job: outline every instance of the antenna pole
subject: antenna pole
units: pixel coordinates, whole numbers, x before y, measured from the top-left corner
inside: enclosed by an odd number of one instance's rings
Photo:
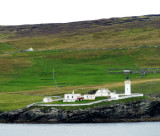
[[[54,79],[54,66],[53,68],[53,81]]]
[[[54,69],[54,65],[53,68],[53,72],[52,76],[54,77],[52,77],[55,82],[56,88],[58,87],[57,84],[57,82],[55,78]]]

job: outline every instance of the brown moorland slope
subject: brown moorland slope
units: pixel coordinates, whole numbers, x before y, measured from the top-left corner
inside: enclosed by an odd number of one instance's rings
[[[84,49],[107,48],[112,48],[133,47],[157,45],[160,45],[160,15],[145,15],[147,16],[117,18],[103,19],[98,20],[86,21],[66,23],[40,24],[36,25],[31,25],[9,26],[0,26],[0,43],[7,43],[12,45],[20,49],[25,49],[31,47],[37,50],[62,49]]]

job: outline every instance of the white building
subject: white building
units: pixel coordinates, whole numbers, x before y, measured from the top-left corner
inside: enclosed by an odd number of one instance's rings
[[[52,102],[52,98],[50,97],[45,97],[43,100],[43,102],[48,103],[48,102]]]
[[[26,51],[34,51],[34,50],[31,46],[31,48],[26,49]]]
[[[95,95],[93,94],[84,94],[84,100],[95,100]]]
[[[131,82],[129,78],[130,77],[127,77],[125,83],[124,81],[125,85],[125,95],[131,95]]]
[[[126,95],[127,96],[124,96],[129,98],[133,95],[135,96],[133,97],[137,96],[141,96],[142,95],[143,97],[143,94],[135,94],[131,94],[131,82],[128,76],[126,79],[126,81],[124,81],[125,85],[125,93],[123,94],[118,94],[115,92],[111,92],[107,89],[98,89],[96,93],[94,94],[84,94],[84,96],[81,96],[81,94],[74,94],[74,90],[72,94],[65,94],[64,97],[63,102],[75,102],[77,100],[95,100],[96,97],[105,97],[110,96],[107,98],[116,99],[120,99],[120,96],[122,99],[122,95]]]
[[[110,93],[110,97],[112,98],[119,99],[119,94],[114,93]]]
[[[80,98],[81,96],[81,94],[74,94],[74,90],[72,94],[64,94],[64,97],[63,102],[75,102],[79,96]]]
[[[110,91],[107,89],[99,89],[95,94],[96,98],[97,97],[110,96]]]

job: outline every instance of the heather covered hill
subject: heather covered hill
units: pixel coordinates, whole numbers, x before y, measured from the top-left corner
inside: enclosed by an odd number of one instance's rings
[[[31,25],[11,26],[0,26],[0,42],[5,42],[19,49],[25,49],[31,47],[37,50],[60,49],[82,49],[105,48],[115,48],[128,47],[137,46],[135,47],[150,45],[160,45],[160,15],[147,15],[145,16],[134,17],[114,18],[97,20],[66,23],[46,24]]]

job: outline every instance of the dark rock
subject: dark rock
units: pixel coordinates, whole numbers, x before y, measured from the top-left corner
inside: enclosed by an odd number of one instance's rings
[[[0,122],[6,122],[6,123],[10,122],[11,123],[16,121],[14,120],[17,120],[21,114],[22,114],[26,111],[28,110],[25,108],[23,109],[21,109],[9,112],[5,112],[0,114]]]
[[[143,101],[137,101],[128,103],[120,104],[121,103],[109,105],[96,107],[93,109],[87,108],[89,109],[87,109],[65,110],[52,107],[43,108],[43,107],[32,108],[32,109],[27,108],[9,112],[5,112],[0,114],[0,122],[13,123],[86,123],[90,122],[94,123],[103,122],[123,122],[144,121],[159,121],[160,119],[160,101],[152,100],[145,100]]]

